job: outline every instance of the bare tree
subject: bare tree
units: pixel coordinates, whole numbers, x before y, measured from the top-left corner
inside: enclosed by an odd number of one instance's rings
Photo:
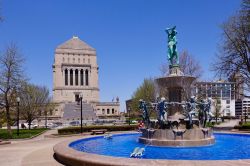
[[[21,102],[21,112],[22,118],[26,120],[29,126],[29,130],[33,120],[34,120],[40,115],[40,111],[43,110],[47,110],[50,106],[50,99],[49,92],[48,88],[25,83],[22,88],[22,93],[20,94]]]
[[[200,78],[202,74],[202,68],[199,63],[199,62],[194,59],[192,55],[187,52],[189,51],[182,51],[184,52],[180,53],[180,61],[179,59],[180,64],[180,68],[182,72],[186,75],[195,76],[195,77]],[[169,72],[169,68],[167,63],[160,65],[160,70],[162,74],[163,75],[167,75]]]
[[[0,101],[3,106],[4,104],[4,109],[6,114],[7,128],[8,132],[10,136],[12,135],[11,128],[11,116],[10,112],[15,106],[16,101],[15,100],[16,96],[16,92],[19,87],[23,81],[24,77],[23,73],[22,66],[24,62],[24,59],[20,53],[18,48],[15,43],[14,45],[13,43],[7,46],[4,51],[0,56]]]
[[[229,20],[222,25],[223,35],[223,40],[219,47],[219,52],[216,59],[214,64],[212,64],[212,69],[216,72],[217,76],[222,77],[227,77],[237,73],[241,75],[245,84],[247,85],[249,90],[250,84],[250,28],[250,0],[242,0],[242,6],[241,10],[237,12],[234,16],[230,17]]]

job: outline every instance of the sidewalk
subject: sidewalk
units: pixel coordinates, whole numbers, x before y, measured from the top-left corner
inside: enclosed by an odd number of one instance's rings
[[[12,144],[6,145],[1,145],[0,148],[0,166],[21,166],[19,165],[28,166],[57,166],[62,165],[53,159],[53,146],[58,143],[65,140],[72,138],[73,137],[49,138],[43,137],[46,135],[52,134],[57,132],[54,130],[50,130],[35,138],[27,140],[24,140],[12,141]],[[77,140],[77,138],[81,138],[81,136],[74,136]]]

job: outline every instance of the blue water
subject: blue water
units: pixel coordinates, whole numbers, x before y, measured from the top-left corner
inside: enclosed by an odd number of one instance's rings
[[[113,135],[113,139],[108,140],[103,138],[103,136],[100,136],[92,138],[83,139],[72,142],[69,146],[74,149],[80,151],[97,154],[118,157],[122,157],[129,158],[130,154],[134,149],[136,147],[145,147],[144,159],[163,159],[186,160],[227,160],[246,159],[250,159],[250,136],[246,135],[236,134],[214,134],[216,141],[214,145],[199,147],[187,147],[183,148],[179,147],[168,147],[146,146],[138,142],[138,138],[141,134],[127,134]]]

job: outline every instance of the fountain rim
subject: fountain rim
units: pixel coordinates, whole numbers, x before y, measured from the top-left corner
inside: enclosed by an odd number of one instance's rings
[[[211,163],[211,165],[219,165],[224,166],[232,164],[235,165],[239,165],[250,164],[250,159],[232,160],[173,160],[151,159],[137,159],[131,158],[115,157],[90,153],[79,151],[76,150],[68,146],[73,142],[82,139],[92,138],[96,137],[100,137],[98,136],[79,136],[78,138],[74,137],[62,142],[58,143],[53,147],[54,155],[55,159],[61,163],[69,165],[80,166],[80,165],[99,166],[105,166],[109,165],[116,166],[123,166],[125,162],[127,166],[142,165],[148,166],[157,165],[183,165],[184,161],[186,165],[200,165],[204,164]],[[246,135],[250,136],[250,133],[243,133],[223,132],[215,132],[220,134],[241,135]],[[117,133],[114,135],[125,134],[134,134],[135,132],[126,133],[122,132],[121,133]]]

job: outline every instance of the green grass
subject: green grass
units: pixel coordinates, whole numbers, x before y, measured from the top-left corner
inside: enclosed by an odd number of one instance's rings
[[[7,131],[7,129],[0,129],[0,139],[15,139],[30,138],[33,136],[34,136],[48,129],[44,128],[40,128],[38,129],[30,129],[32,130],[24,129],[20,129],[19,132],[19,136],[17,136],[17,130],[15,129],[12,130],[12,135],[10,138]]]

